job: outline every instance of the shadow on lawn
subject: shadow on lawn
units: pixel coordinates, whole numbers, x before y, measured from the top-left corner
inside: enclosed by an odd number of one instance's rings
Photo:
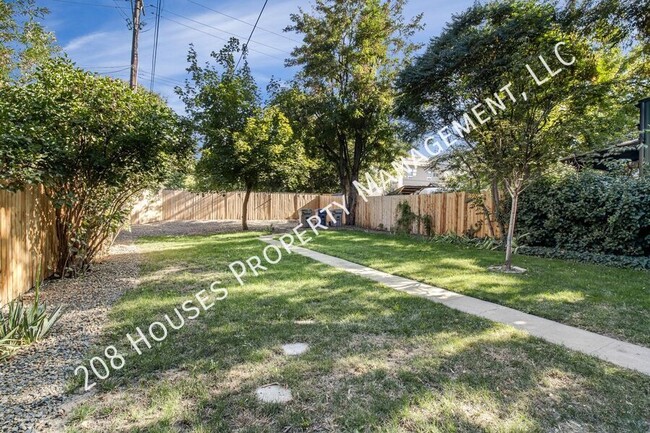
[[[104,390],[119,389],[152,393],[143,399],[151,407],[165,407],[165,396],[173,395],[179,409],[170,414],[141,419],[128,431],[245,431],[249,432],[382,431],[544,431],[595,430],[647,432],[650,415],[650,380],[583,355],[570,352],[514,330],[430,302],[393,291],[298,256],[290,256],[244,287],[229,285],[230,296],[183,329],[171,333],[167,340],[139,356],[129,356],[128,366],[109,380]],[[113,314],[115,321],[110,334],[115,337],[157,320],[196,292],[182,289],[204,285],[210,279],[199,273],[179,272],[148,281],[125,297]],[[182,261],[203,268],[208,275],[224,275],[228,262],[259,254],[264,245],[246,236],[201,239],[194,248],[183,247]],[[285,406],[261,404],[254,397],[254,388],[276,382],[291,388],[295,400]],[[166,240],[165,248],[148,251],[145,277],[179,263],[173,240]],[[292,359],[280,354],[279,345],[304,341],[312,346],[306,354]]]

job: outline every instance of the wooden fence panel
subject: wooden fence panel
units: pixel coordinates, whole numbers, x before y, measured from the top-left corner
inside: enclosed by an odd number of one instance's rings
[[[387,230],[395,230],[397,223],[397,207],[400,202],[405,201],[410,205],[412,212],[421,217],[428,215],[432,218],[432,234],[445,234],[452,233],[465,236],[469,231],[475,231],[475,236],[486,237],[490,235],[489,227],[482,209],[473,205],[470,201],[470,194],[463,192],[452,192],[427,195],[393,196],[368,197],[368,202],[360,200],[357,208],[356,225],[363,228]],[[426,234],[425,227],[421,220],[413,224],[412,232],[416,234]],[[489,209],[492,209],[492,201],[490,195],[486,193],[484,200]],[[498,232],[495,226],[495,232],[498,237]]]
[[[0,302],[5,303],[19,296],[35,285],[38,277],[42,279],[48,277],[54,270],[56,259],[56,248],[55,215],[54,210],[42,187],[29,187],[24,190],[14,193],[0,190]]]
[[[131,224],[140,224],[152,222],[194,220],[206,221],[211,220],[239,220],[242,216],[242,209],[245,193],[239,192],[200,194],[177,190],[164,190],[156,194],[144,196],[135,206],[131,218]],[[248,206],[248,219],[253,220],[299,220],[300,209],[307,208],[316,209],[325,207],[329,203],[336,201],[341,202],[342,196],[310,194],[278,193],[265,193],[255,192],[250,195]]]

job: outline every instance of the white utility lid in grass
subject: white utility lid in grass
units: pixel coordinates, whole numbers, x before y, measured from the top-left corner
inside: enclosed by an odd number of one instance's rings
[[[310,319],[305,319],[303,320],[295,320],[294,323],[298,325],[308,325],[317,323],[314,320]]]
[[[294,356],[300,355],[304,353],[308,350],[309,346],[308,344],[302,343],[294,343],[292,344],[287,344],[282,346],[285,355]]]
[[[256,391],[257,398],[263,402],[268,403],[286,403],[292,400],[292,394],[290,390],[276,384],[259,387]]]

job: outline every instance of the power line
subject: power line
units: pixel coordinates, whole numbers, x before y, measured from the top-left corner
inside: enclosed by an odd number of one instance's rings
[[[123,10],[129,10],[121,6],[69,0],[52,0],[57,2],[99,7]],[[161,16],[162,18],[188,28],[227,42],[228,39],[223,38],[177,21],[165,16]],[[200,3],[188,0],[209,10],[243,23],[249,25],[253,26],[253,30],[252,35],[255,29],[255,24],[251,24],[245,21],[224,13],[208,7]],[[167,12],[204,26],[236,36],[237,35],[218,28],[169,11]],[[300,43],[294,39],[289,38],[284,35],[256,26],[261,30],[271,33],[297,43]],[[277,60],[285,60],[260,51],[248,48],[248,51],[258,53]],[[254,43],[288,54],[288,52],[266,44],[253,40]],[[130,28],[131,26],[131,20],[127,19]],[[248,45],[251,40],[249,35]],[[133,12],[133,5],[130,11]],[[134,0],[131,0],[132,5]],[[256,25],[260,17],[259,16]]]
[[[242,36],[222,29],[190,18],[170,11],[166,11],[166,13],[171,14],[176,16],[206,27],[219,31],[229,34],[238,38],[242,40]],[[261,46],[273,49],[285,54],[290,54],[289,52],[285,51],[274,46],[269,45],[258,41],[253,40],[252,42]]]
[[[184,84],[174,80],[163,78],[157,75],[156,80],[158,82],[162,82],[160,83],[176,86],[182,86],[180,85]],[[143,79],[151,82],[151,79],[150,74],[148,75],[144,72],[138,75]]]
[[[182,84],[178,82],[162,78],[160,76],[156,76],[156,81],[162,83],[163,85],[167,85],[173,87],[181,86]],[[148,76],[144,74],[139,74],[139,77],[144,80],[150,82],[151,78]]]
[[[84,69],[112,69],[126,67],[130,67],[130,65],[125,64],[123,65],[116,65],[106,66],[86,65],[77,65],[77,67]]]
[[[188,0],[189,2],[200,6],[206,9],[216,13],[237,21],[248,25],[253,27],[253,24],[222,12],[195,1],[191,0]],[[300,43],[300,42],[283,34],[275,32],[271,30],[258,26],[259,29],[264,31],[275,35],[291,41],[296,43]]]
[[[208,32],[202,30],[195,27],[190,26],[165,16],[160,16],[166,20],[172,22],[185,27],[199,32],[215,38],[224,41],[228,42],[228,39],[226,39]],[[257,50],[250,49],[249,51],[258,53],[271,58],[284,61],[285,60],[280,58]]]
[[[184,81],[169,76],[159,75],[161,74],[156,74],[156,79],[162,79],[175,82],[179,84],[184,84]],[[143,69],[141,69],[141,73],[142,72],[145,74],[150,74],[150,71],[147,71]]]
[[[235,68],[236,71],[244,55],[248,49],[248,45],[255,31],[263,13],[268,2],[268,0],[265,0],[265,1],[261,10],[259,14],[247,41],[243,46],[239,59]]]
[[[121,69],[109,71],[95,71],[95,73],[104,75],[106,74],[110,74],[122,72],[123,72],[128,70],[132,68],[129,66],[126,67]]]
[[[155,23],[154,40],[153,52],[152,57],[152,67],[150,85],[150,91],[153,91],[155,83],[156,68],[158,47],[159,36],[160,22],[160,17],[162,10],[162,0],[158,0],[157,2]]]
[[[129,18],[124,11],[119,5],[117,2],[117,0],[113,0],[116,6],[116,8],[118,11],[126,21],[127,23],[129,22]]]

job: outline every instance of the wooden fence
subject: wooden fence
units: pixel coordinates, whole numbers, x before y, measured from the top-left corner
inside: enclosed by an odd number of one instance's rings
[[[131,218],[131,224],[141,224],[151,222],[193,220],[203,221],[216,220],[241,220],[245,192],[235,192],[204,194],[199,194],[176,190],[164,190],[152,197],[146,197],[137,204]],[[256,192],[251,194],[248,205],[248,219],[261,221],[284,220],[298,220],[300,209],[307,208],[315,209],[323,207],[333,201],[340,200],[340,196],[311,194],[277,193],[266,193]]]
[[[23,191],[12,193],[0,190],[0,301],[4,303],[17,297],[35,285],[39,271],[42,278],[50,276],[55,265],[57,240],[54,223],[55,219],[54,210],[41,187],[29,187]],[[489,230],[482,211],[471,204],[467,193],[443,193],[430,195],[370,197],[368,202],[359,199],[356,216],[357,227],[372,229],[392,230],[396,227],[397,215],[396,208],[400,202],[407,201],[416,215],[431,215],[433,232],[437,234],[453,233],[462,235],[471,230],[479,237],[489,236]],[[166,221],[191,220],[239,220],[241,216],[244,192],[234,192],[215,194],[196,194],[183,191],[165,190],[142,199],[134,209],[131,220],[133,224]],[[298,220],[301,208],[317,209],[335,201],[342,202],[341,196],[327,195],[282,193],[252,193],[249,202],[249,220]],[[412,226],[413,233],[425,234],[426,230],[421,219]],[[484,202],[491,208],[491,197],[487,195]]]
[[[397,216],[396,209],[400,202],[407,201],[416,215],[431,215],[433,233],[438,234],[454,233],[461,235],[467,234],[471,229],[477,237],[485,237],[490,235],[483,212],[469,203],[469,194],[460,192],[427,195],[391,196],[369,197],[368,202],[359,199],[356,215],[356,225],[363,228],[385,230],[393,230],[396,225]],[[163,190],[157,194],[145,198],[137,204],[132,215],[131,224],[142,224],[151,222],[193,220],[239,220],[241,217],[244,192],[233,192],[213,194],[198,194],[176,190]],[[315,209],[321,208],[334,201],[342,201],[342,196],[309,194],[277,193],[252,193],[249,201],[248,220],[298,220],[300,209],[306,208]],[[427,234],[421,219],[413,224],[412,232],[418,234]],[[488,207],[492,207],[491,196],[487,193],[484,199]]]
[[[464,235],[471,231],[478,237],[486,237],[490,236],[488,224],[482,210],[469,202],[470,195],[463,192],[457,193],[442,193],[427,195],[390,196],[368,197],[368,203],[360,199],[357,207],[356,218],[356,226],[369,229],[388,230],[395,230],[397,223],[397,205],[403,201],[408,202],[413,212],[419,216],[429,215],[432,220],[432,234],[446,234],[450,233]],[[416,234],[427,234],[421,218],[413,223],[412,232]],[[488,208],[493,208],[491,195],[486,193],[483,198]],[[498,235],[496,224],[492,223],[496,234]]]
[[[0,190],[0,300],[3,304],[19,296],[35,285],[40,269],[40,277],[44,278],[50,276],[54,268],[56,259],[56,238],[54,210],[46,196],[42,187],[29,187],[23,191],[12,193]]]

